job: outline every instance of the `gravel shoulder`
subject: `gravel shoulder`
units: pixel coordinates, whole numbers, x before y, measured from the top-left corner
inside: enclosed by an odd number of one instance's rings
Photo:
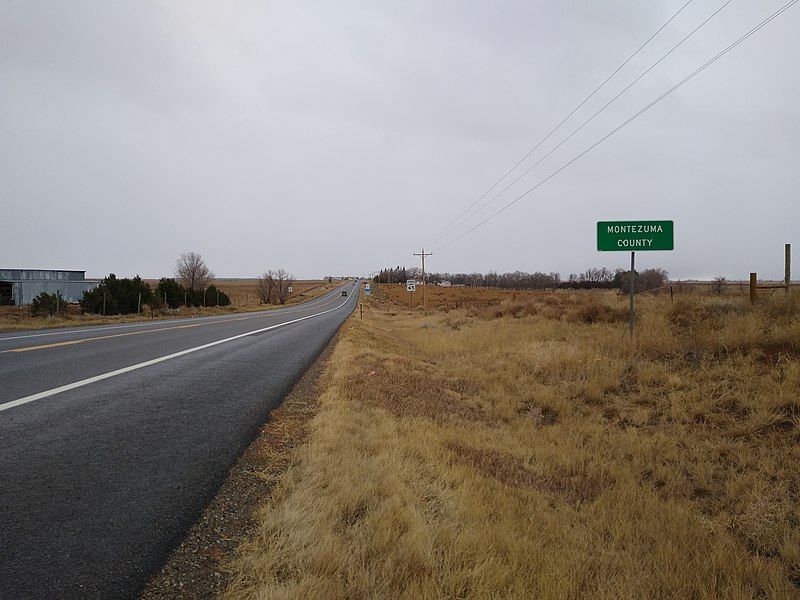
[[[181,598],[200,599],[217,597],[228,584],[230,576],[225,567],[226,562],[238,546],[254,533],[256,526],[253,511],[266,500],[290,464],[292,450],[305,440],[306,426],[316,413],[319,390],[323,388],[328,360],[339,337],[338,333],[323,351],[312,367],[308,370],[262,427],[256,438],[232,467],[219,490],[182,542],[172,553],[163,568],[147,583],[139,598],[146,600]]]

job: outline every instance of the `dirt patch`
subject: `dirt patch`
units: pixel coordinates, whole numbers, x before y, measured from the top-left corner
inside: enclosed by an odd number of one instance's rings
[[[217,597],[228,584],[230,577],[225,568],[225,562],[235,549],[252,535],[257,524],[253,517],[253,510],[265,501],[290,463],[291,451],[305,440],[307,425],[316,412],[319,391],[324,384],[327,362],[338,337],[338,333],[310,369],[304,375],[262,427],[254,441],[231,468],[219,491],[190,530],[181,544],[174,550],[161,571],[148,582],[140,597],[145,600],[173,598],[201,599]]]

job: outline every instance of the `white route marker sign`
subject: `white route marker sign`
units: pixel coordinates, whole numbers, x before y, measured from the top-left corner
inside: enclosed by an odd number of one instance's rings
[[[416,290],[416,281],[412,279],[413,280],[407,280],[406,287],[407,285],[407,291],[410,292],[415,292]]]

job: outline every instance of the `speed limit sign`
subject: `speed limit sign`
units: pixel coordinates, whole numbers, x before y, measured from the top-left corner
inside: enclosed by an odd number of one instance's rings
[[[410,292],[415,292],[416,290],[416,281],[412,279],[411,280],[407,280],[406,287],[407,285],[407,291]]]

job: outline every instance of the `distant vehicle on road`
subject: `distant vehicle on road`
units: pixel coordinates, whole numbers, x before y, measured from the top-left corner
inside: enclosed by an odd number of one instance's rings
[[[348,294],[347,290],[343,290],[341,294],[342,296],[346,297]]]

